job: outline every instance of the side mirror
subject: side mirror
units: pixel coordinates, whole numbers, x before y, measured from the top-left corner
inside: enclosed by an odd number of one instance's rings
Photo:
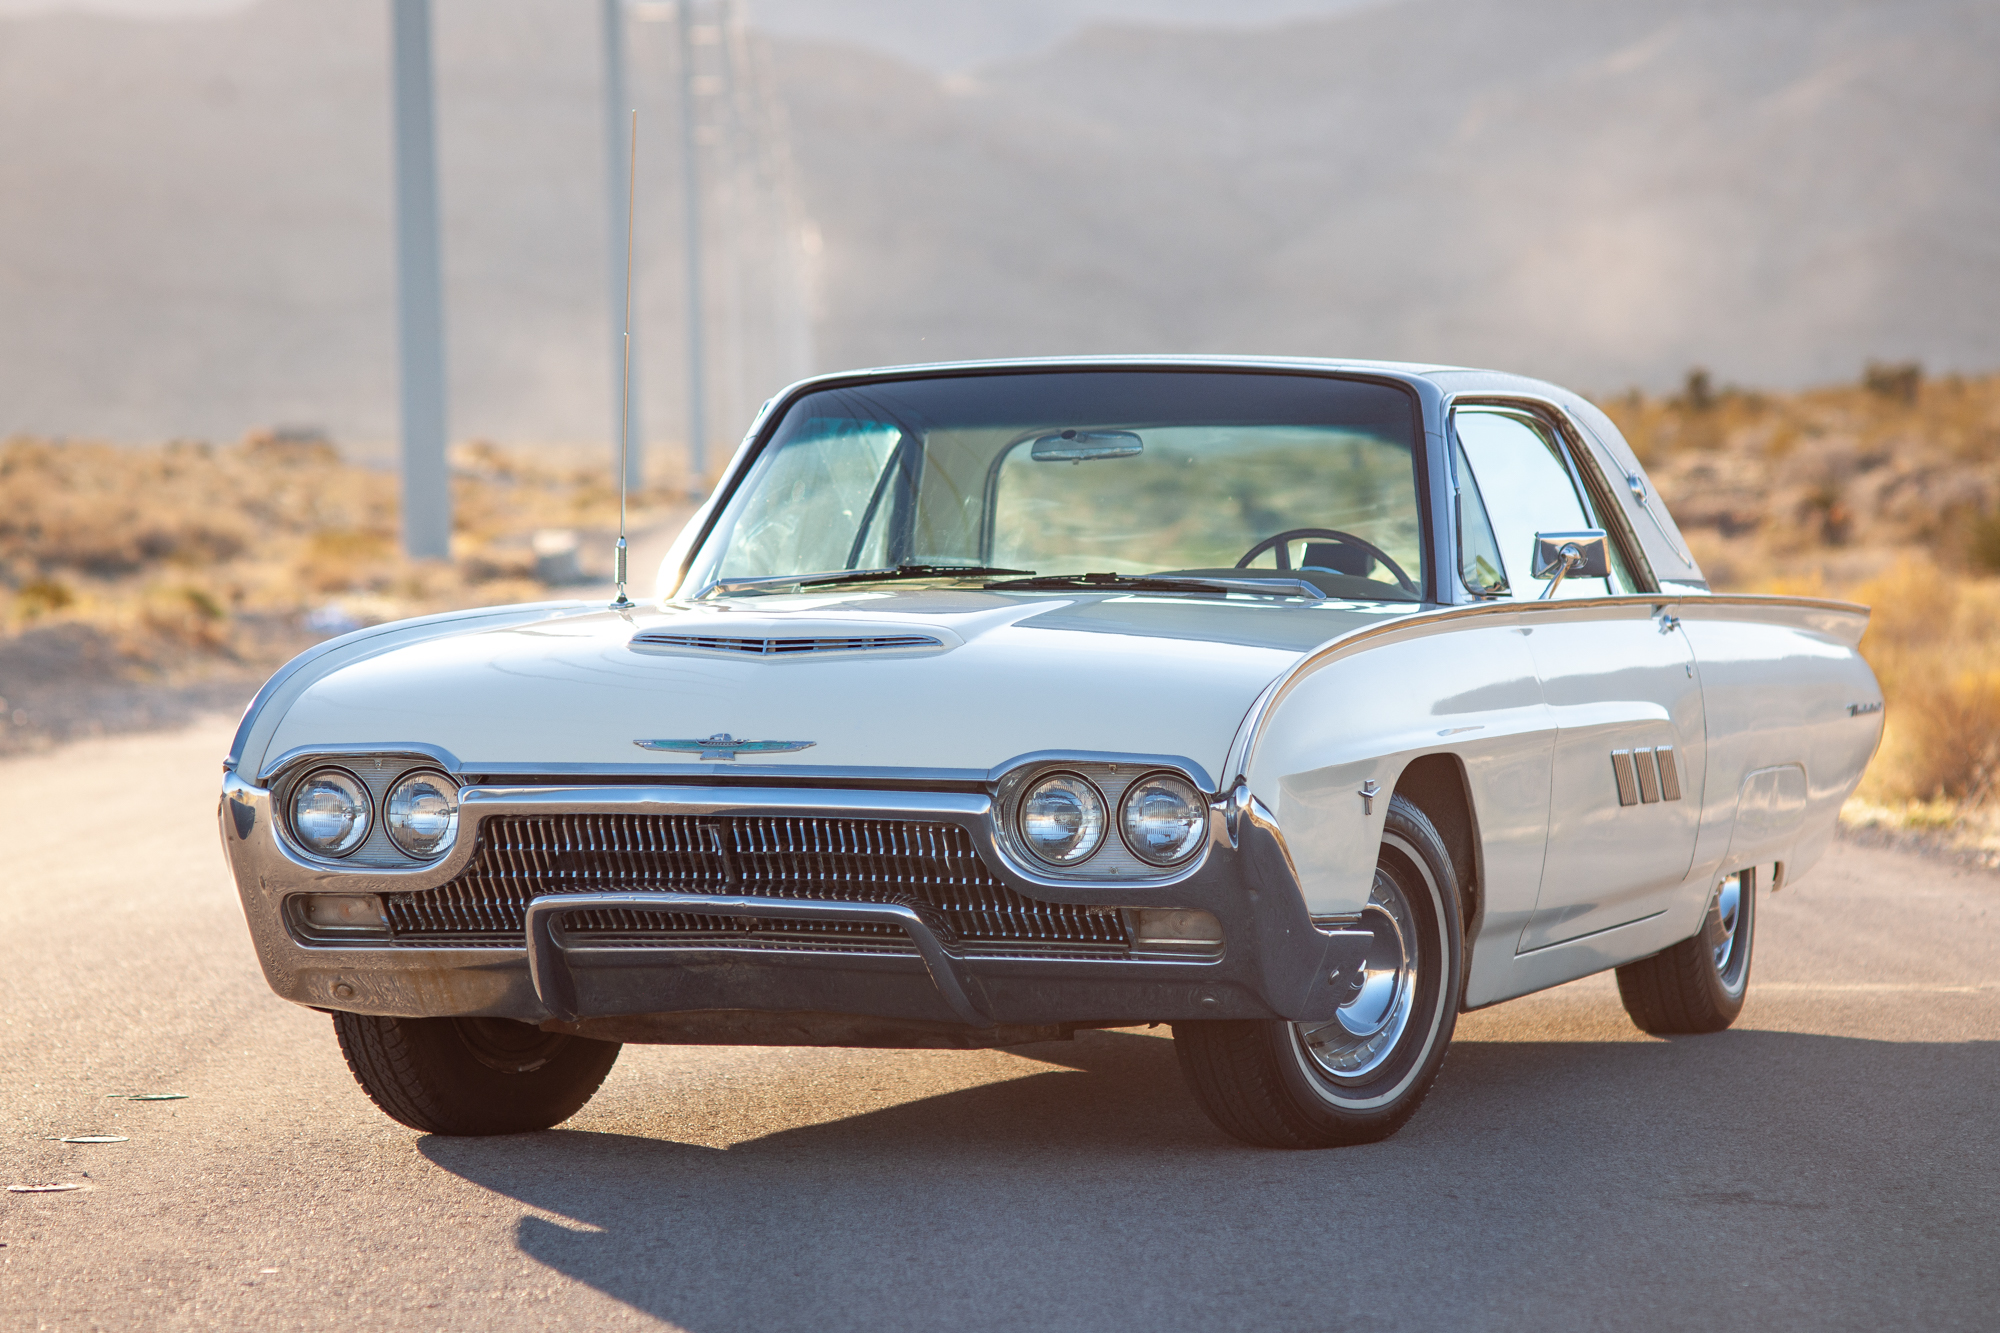
[[[1565,577],[1604,578],[1610,575],[1607,535],[1603,530],[1537,533],[1532,568],[1533,577],[1539,580],[1550,580],[1550,585],[1541,596],[1543,600],[1551,598]]]

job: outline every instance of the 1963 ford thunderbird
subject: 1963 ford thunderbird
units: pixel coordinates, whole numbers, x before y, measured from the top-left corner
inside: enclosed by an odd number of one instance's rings
[[[626,1042],[975,1047],[1065,1039],[1080,1028],[1169,1023],[1192,1094],[1224,1131],[1257,1145],[1316,1147],[1381,1139],[1411,1117],[1439,1070],[1459,1013],[1614,967],[1626,1009],[1648,1032],[1714,1032],[1737,1017],[1749,978],[1758,893],[1790,884],[1820,855],[1881,734],[1881,693],[1855,648],[1868,613],[1848,603],[1714,594],[1613,423],[1583,399],[1545,383],[1489,372],[1381,363],[1183,358],[957,364],[824,376],[770,402],[642,605],[548,604],[465,612],[361,630],[317,647],[278,672],[246,713],[226,765],[220,825],[264,971],[278,995],[330,1013],[352,1071],[384,1112],[426,1132],[485,1135],[549,1127],[585,1104]]]

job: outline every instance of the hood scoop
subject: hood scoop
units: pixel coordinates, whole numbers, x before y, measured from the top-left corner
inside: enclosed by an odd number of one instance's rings
[[[693,652],[765,656],[882,651],[935,651],[947,646],[937,635],[909,633],[861,635],[799,635],[743,636],[687,633],[678,629],[641,630],[628,643],[635,651]]]

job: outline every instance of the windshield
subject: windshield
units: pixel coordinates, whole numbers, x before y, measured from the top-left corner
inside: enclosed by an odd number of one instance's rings
[[[719,582],[947,565],[1049,577],[1102,574],[1304,579],[1337,598],[1417,601],[1422,575],[1414,448],[1414,398],[1393,386],[1315,376],[1179,370],[1006,373],[900,380],[821,390],[791,405],[703,543],[683,587],[690,596]],[[908,569],[908,576],[945,577],[933,569]]]

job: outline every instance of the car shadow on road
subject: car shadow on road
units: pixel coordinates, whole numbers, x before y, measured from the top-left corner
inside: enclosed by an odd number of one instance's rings
[[[637,1309],[700,1332],[797,1326],[891,1328],[1422,1327],[1453,1319],[1491,1328],[1533,1325],[1595,1292],[1644,1289],[1648,1323],[1704,1323],[1714,1313],[1711,1273],[1743,1270],[1745,1247],[1788,1256],[1782,1274],[1793,1305],[1765,1305],[1767,1327],[1955,1321],[1996,1294],[1985,1246],[2000,1220],[1991,1185],[2000,1156],[2000,1042],[1891,1042],[1747,1030],[1659,1042],[1460,1042],[1427,1106],[1385,1144],[1308,1154],[1247,1149],[1213,1131],[1181,1086],[1170,1043],[1134,1033],[1096,1032],[1030,1052],[1049,1069],[717,1148],[633,1135],[562,1131],[499,1140],[423,1139],[420,1151],[444,1169],[566,1222],[525,1214],[517,1238],[524,1253]],[[1913,1298],[1908,1265],[1916,1257],[1929,1277]],[[729,1090],[715,1086],[716,1118],[727,1118]]]

